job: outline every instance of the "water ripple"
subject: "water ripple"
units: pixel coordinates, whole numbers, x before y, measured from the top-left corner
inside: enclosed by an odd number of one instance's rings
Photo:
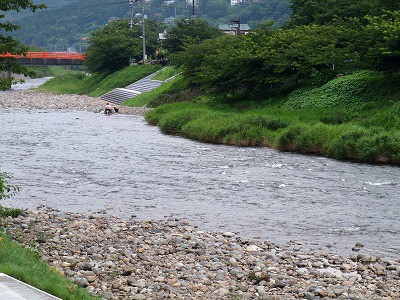
[[[168,216],[189,218],[203,229],[235,231],[247,236],[261,237],[277,242],[300,240],[309,245],[318,245],[322,250],[327,243],[334,245],[331,251],[349,252],[356,242],[363,242],[367,251],[400,256],[397,243],[400,239],[400,194],[399,187],[400,169],[396,167],[367,165],[336,161],[325,158],[284,153],[264,148],[243,148],[204,144],[161,134],[157,128],[146,125],[141,116],[114,115],[106,118],[102,115],[87,112],[55,111],[20,111],[0,112],[0,123],[2,130],[0,149],[2,154],[1,171],[13,172],[16,182],[22,189],[18,195],[3,204],[33,208],[44,204],[66,211],[90,212],[104,210],[111,214],[129,218],[133,215],[143,219],[156,219]]]

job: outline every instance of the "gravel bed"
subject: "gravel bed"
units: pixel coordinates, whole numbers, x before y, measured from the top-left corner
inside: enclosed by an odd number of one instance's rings
[[[67,109],[86,110],[96,112],[102,112],[105,106],[106,102],[98,98],[91,97],[84,95],[65,94],[59,95],[48,93],[43,93],[32,90],[27,90],[29,91],[0,92],[0,109],[14,109],[18,108],[23,109]],[[118,106],[119,110],[119,113],[126,114],[137,114],[142,115],[149,111],[150,108]]]
[[[266,241],[244,238],[230,232],[204,232],[191,225],[188,220],[169,219],[158,221],[123,220],[101,212],[88,215],[73,213],[63,213],[46,207],[42,207],[35,211],[27,211],[18,218],[5,218],[2,225],[6,228],[6,232],[19,242],[40,252],[44,260],[79,285],[85,288],[94,295],[100,296],[104,299],[268,299],[272,300],[305,299],[388,299],[400,299],[400,259],[387,259],[363,253],[363,245],[356,244],[357,251],[351,258],[323,252],[311,252],[303,250],[301,242],[293,241],[283,245],[277,245]]]

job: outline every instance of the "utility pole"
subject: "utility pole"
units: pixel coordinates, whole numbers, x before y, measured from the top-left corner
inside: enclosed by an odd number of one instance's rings
[[[195,20],[196,19],[195,12],[195,0],[192,0],[192,20]]]
[[[174,3],[174,14],[173,27],[175,27],[176,18],[177,14],[177,0],[175,0]]]
[[[239,16],[238,20],[230,20],[229,22],[229,26],[235,31],[235,35],[241,34],[240,27],[240,18]],[[231,24],[237,24],[236,28]]]
[[[129,0],[130,8],[130,14],[131,18],[130,23],[130,28],[132,29],[134,24],[134,20],[133,9],[134,4],[137,3],[142,2],[142,12],[141,17],[142,33],[142,37],[141,35],[142,41],[142,49],[143,57],[142,55],[143,63],[144,64],[145,64],[147,60],[146,49],[146,42],[145,23],[145,0]]]
[[[145,1],[144,0],[140,0],[142,1],[142,33],[143,51],[143,64],[145,64],[147,60],[146,49],[146,44],[145,27],[145,9],[144,5]]]
[[[130,8],[130,29],[134,28],[133,27],[133,19],[134,21],[133,10],[134,0],[129,0]]]

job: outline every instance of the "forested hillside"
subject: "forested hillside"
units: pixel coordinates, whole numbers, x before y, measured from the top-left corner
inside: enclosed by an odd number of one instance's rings
[[[87,46],[87,39],[93,31],[105,25],[110,18],[130,18],[130,6],[128,1],[114,0],[88,0],[84,1],[68,0],[37,0],[33,2],[45,3],[49,8],[33,13],[9,14],[7,17],[20,26],[20,30],[13,32],[13,36],[25,44],[42,47],[47,50],[54,51],[73,49],[79,51],[85,51]],[[253,29],[261,22],[274,19],[277,25],[281,25],[290,15],[288,0],[267,0],[263,3],[243,3],[233,6],[229,5],[226,0],[199,0],[195,11],[197,17],[205,19],[215,26],[240,18],[242,23],[248,23]],[[157,0],[152,0],[145,3],[146,14],[148,19],[163,22],[169,18],[189,18],[192,13],[192,6],[184,0],[171,1]],[[133,14],[141,13],[141,7],[138,3],[133,8]],[[165,26],[171,26],[171,22]]]

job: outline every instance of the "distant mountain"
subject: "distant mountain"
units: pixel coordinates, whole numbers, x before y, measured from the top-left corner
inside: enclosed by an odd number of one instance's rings
[[[7,18],[21,26],[20,30],[12,33],[13,37],[28,45],[38,46],[50,51],[74,50],[85,51],[91,32],[103,26],[112,18],[131,18],[131,9],[128,0],[87,0],[83,1],[71,0],[34,0],[35,3],[45,3],[49,8],[34,13],[24,12],[8,14]],[[272,19],[276,20],[277,24],[282,24],[290,14],[288,0],[267,0],[263,3],[240,3],[231,7],[225,0],[195,0],[199,4],[194,8],[197,17],[206,19],[216,26],[220,23],[227,23],[240,17],[242,23],[247,23],[253,28],[260,22]],[[175,18],[190,18],[192,13],[192,1],[180,0],[151,0],[145,2],[145,13],[148,18],[162,22],[169,18],[170,22]],[[135,4],[132,8],[133,15],[140,15],[142,10],[141,4]]]

